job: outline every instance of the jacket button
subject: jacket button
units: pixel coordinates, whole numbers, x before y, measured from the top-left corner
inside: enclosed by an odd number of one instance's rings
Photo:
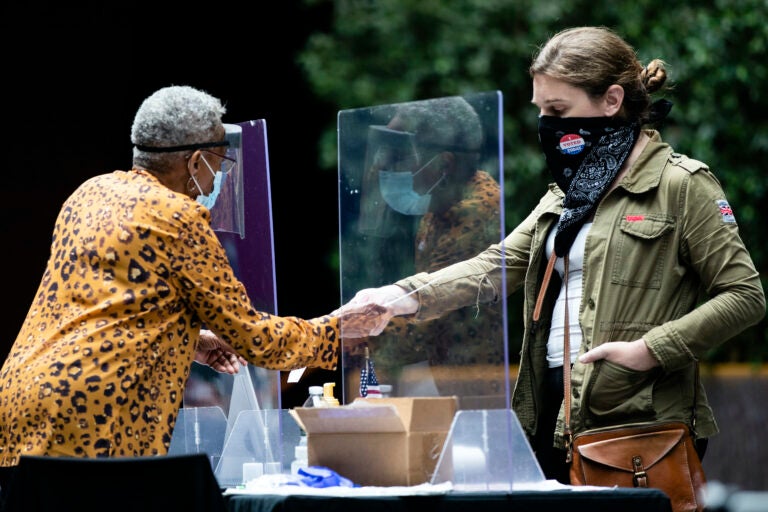
[[[593,299],[591,297],[588,301],[588,305],[590,309],[594,309],[595,307],[595,303]]]

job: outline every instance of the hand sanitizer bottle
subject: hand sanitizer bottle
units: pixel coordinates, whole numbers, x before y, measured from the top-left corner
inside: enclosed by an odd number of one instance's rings
[[[327,406],[340,406],[339,400],[334,397],[333,391],[335,386],[335,382],[328,382],[323,384],[323,399]]]

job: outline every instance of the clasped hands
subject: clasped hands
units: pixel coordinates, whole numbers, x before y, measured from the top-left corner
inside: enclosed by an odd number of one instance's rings
[[[350,301],[331,313],[332,316],[339,317],[341,334],[342,338],[361,338],[369,336],[377,336],[385,329],[392,317],[415,313],[418,309],[418,301],[416,297],[397,285],[388,285],[377,288],[360,289]]]
[[[222,339],[215,335],[212,331],[205,329],[201,329],[200,334],[196,348],[195,361],[201,364],[209,366],[218,372],[233,375],[238,374],[240,366],[245,366],[248,362]]]
[[[352,339],[378,335],[383,331],[394,316],[413,314],[418,310],[419,304],[416,296],[397,285],[387,285],[380,287],[360,290],[350,301],[330,314],[340,319],[340,330],[342,338]],[[195,360],[211,367],[217,371],[234,375],[239,371],[239,366],[246,366],[246,360],[238,354],[226,343],[209,330],[204,329],[200,331]]]

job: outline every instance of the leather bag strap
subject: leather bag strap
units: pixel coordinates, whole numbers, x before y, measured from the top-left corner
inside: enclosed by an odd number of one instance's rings
[[[545,295],[548,288],[556,259],[556,253],[553,251],[548,261],[545,272],[536,302],[533,314],[533,332],[537,328]]]
[[[697,411],[696,411],[698,399],[698,395],[700,383],[700,378],[699,363],[697,359],[694,362],[694,388],[693,403],[691,413],[691,432],[694,439],[698,437],[696,431]]]
[[[565,297],[564,338],[563,369],[564,382],[563,385],[565,417],[564,433],[567,455],[566,462],[571,462],[572,454],[571,444],[572,442],[572,433],[570,423],[571,393],[570,392],[570,373],[571,365],[570,358],[568,296],[567,284],[568,276],[568,256],[566,253],[564,260]],[[537,328],[545,295],[549,285],[557,256],[553,251],[548,261],[533,313],[533,330]]]
[[[563,256],[564,270],[563,274],[565,299],[564,316],[563,360],[564,404],[565,421],[564,426],[564,438],[566,449],[566,462],[570,463],[572,459],[572,434],[570,418],[571,404],[570,377],[571,377],[569,312],[568,295],[568,264],[569,258],[567,253]]]

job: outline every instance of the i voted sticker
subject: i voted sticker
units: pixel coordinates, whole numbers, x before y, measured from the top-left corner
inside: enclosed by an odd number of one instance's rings
[[[584,149],[585,145],[585,141],[580,135],[576,134],[565,134],[560,140],[559,148],[562,153],[571,155],[580,153]]]

